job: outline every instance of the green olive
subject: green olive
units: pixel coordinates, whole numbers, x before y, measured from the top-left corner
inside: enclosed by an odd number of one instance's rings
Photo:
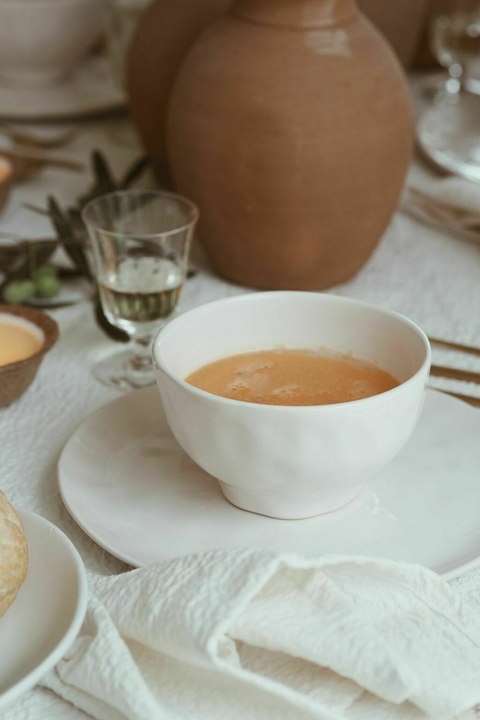
[[[61,288],[61,284],[59,280],[55,277],[50,275],[45,275],[36,279],[35,283],[36,295],[41,298],[51,298],[57,295]]]
[[[52,277],[57,278],[57,268],[50,264],[44,264],[38,268],[33,274],[33,279],[35,282],[41,278],[46,277]]]
[[[3,298],[7,303],[14,304],[20,304],[30,299],[35,293],[35,285],[33,281],[29,280],[10,281],[5,287],[3,291]]]

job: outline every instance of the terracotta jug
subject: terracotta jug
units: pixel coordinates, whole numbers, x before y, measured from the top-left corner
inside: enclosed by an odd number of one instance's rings
[[[130,103],[130,113],[149,156],[161,179],[165,179],[166,169],[165,146],[165,119],[168,96],[176,74],[188,50],[204,27],[226,12],[233,0],[154,0],[141,19],[130,49],[126,72]],[[417,46],[423,18],[428,0],[359,0],[359,7],[383,33],[392,45],[403,63],[408,66]]]
[[[409,89],[396,56],[377,31],[360,13],[353,0],[236,0],[231,10],[198,36],[180,69],[170,97],[167,127],[167,148],[175,189],[193,199],[201,208],[200,237],[218,273],[235,282],[255,288],[320,290],[347,280],[361,268],[376,247],[396,207],[412,152],[412,115]]]
[[[165,112],[169,93],[177,71],[188,49],[203,28],[228,9],[230,0],[156,0],[146,11],[139,24],[132,42],[126,66],[126,79],[130,103],[130,114],[145,147],[159,175],[164,179],[166,173],[165,160]]]

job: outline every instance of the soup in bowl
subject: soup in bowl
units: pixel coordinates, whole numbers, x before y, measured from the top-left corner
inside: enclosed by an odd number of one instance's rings
[[[332,511],[351,501],[361,490],[365,482],[395,457],[411,436],[421,412],[430,365],[430,346],[424,333],[412,322],[396,313],[355,300],[325,294],[296,292],[270,292],[250,294],[206,304],[178,317],[161,330],[153,345],[153,358],[156,378],[168,423],[179,444],[198,465],[219,480],[224,496],[237,507],[277,518],[298,519]],[[348,395],[331,396],[321,404],[268,401],[261,395],[226,397],[221,388],[206,390],[197,379],[206,371],[216,381],[215,369],[221,367],[225,358],[230,373],[258,370],[271,373],[269,390],[276,398],[277,382],[294,389],[304,382],[308,391],[319,378],[328,385],[314,390],[328,393],[329,374],[311,370],[310,365],[332,363],[346,385],[353,365],[352,383],[358,380],[355,372],[368,370],[373,378],[382,378],[381,384],[351,400]],[[296,364],[296,378],[287,376],[294,356],[307,359],[307,370]],[[276,381],[274,376],[275,358],[283,364]],[[227,387],[233,378],[226,376]]]

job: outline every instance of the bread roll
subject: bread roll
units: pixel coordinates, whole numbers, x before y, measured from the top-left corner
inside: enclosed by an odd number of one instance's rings
[[[27,544],[20,519],[2,491],[0,489],[0,618],[4,615],[15,599],[19,590],[27,575],[28,563],[28,553]]]

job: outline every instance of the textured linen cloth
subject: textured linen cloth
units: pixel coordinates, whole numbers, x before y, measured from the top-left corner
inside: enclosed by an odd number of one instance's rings
[[[100,406],[118,397],[118,392],[102,385],[94,379],[91,369],[97,359],[120,348],[104,336],[95,324],[90,303],[83,303],[51,313],[60,325],[60,341],[44,360],[34,383],[20,400],[8,408],[0,409],[0,486],[13,503],[42,515],[62,529],[76,546],[84,561],[92,588],[99,577],[115,576],[129,568],[93,542],[70,517],[61,500],[56,483],[56,465],[63,446],[81,422]],[[403,213],[397,213],[373,256],[357,276],[330,292],[375,303],[405,314],[431,335],[471,345],[480,343],[480,249],[473,244],[460,241],[456,235],[421,224]],[[87,167],[83,173],[67,173],[51,168],[15,189],[7,206],[0,216],[0,232],[13,233],[29,237],[47,237],[53,232],[47,219],[29,212],[21,203],[44,205],[47,194],[54,194],[62,204],[71,203],[88,187],[91,177]],[[90,122],[73,143],[57,153],[85,162],[91,148],[101,148],[107,154],[118,177],[138,154],[138,150],[121,146],[114,138],[117,121]],[[87,720],[88,715],[49,690],[37,686],[0,713],[0,720]],[[194,264],[201,270],[186,286],[182,304],[184,310],[209,301],[247,291],[215,276],[195,253]],[[480,618],[480,569],[468,573],[451,584]],[[434,362],[480,371],[480,358],[433,347]],[[480,386],[435,378],[430,382],[437,387],[480,397]],[[418,185],[427,184],[435,176],[417,160],[412,166],[410,180]],[[184,716],[195,719],[195,707],[185,706]],[[367,710],[359,719],[376,720],[375,714]],[[208,720],[224,720],[213,712]],[[471,712],[467,720],[473,720],[476,716]]]
[[[447,177],[438,179],[433,179],[420,185],[412,184],[405,191],[402,200],[402,209],[421,221],[444,230],[449,230],[456,235],[467,240],[480,244],[480,185],[471,181],[457,177]]]
[[[316,718],[324,720],[376,717],[380,720],[433,718],[448,720],[480,701],[480,619],[439,576],[418,566],[363,558],[334,557],[313,558],[246,549],[213,551],[185,557],[92,583],[92,596],[83,630],[65,657],[42,683],[99,720],[174,720],[183,718],[237,720],[244,718],[282,720]]]

